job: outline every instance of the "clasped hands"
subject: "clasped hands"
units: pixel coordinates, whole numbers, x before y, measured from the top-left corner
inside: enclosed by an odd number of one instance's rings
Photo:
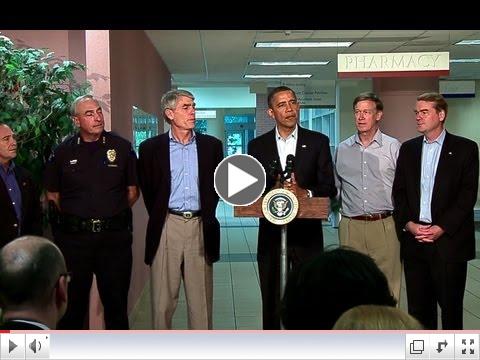
[[[418,242],[425,243],[432,243],[436,241],[440,237],[446,232],[438,225],[425,225],[414,223],[413,221],[409,221],[406,225],[406,230],[413,234],[415,238]]]

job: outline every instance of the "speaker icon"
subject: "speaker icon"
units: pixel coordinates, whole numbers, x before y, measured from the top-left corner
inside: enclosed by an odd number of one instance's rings
[[[29,345],[29,347],[33,352],[34,353],[41,350],[41,342],[34,339]]]

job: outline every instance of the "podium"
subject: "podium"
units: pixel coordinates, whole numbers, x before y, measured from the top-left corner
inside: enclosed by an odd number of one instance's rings
[[[285,190],[298,200],[298,211],[295,218],[326,219],[328,218],[330,206],[330,199],[327,197],[311,197],[313,198],[303,197],[297,198],[293,192]],[[288,274],[287,267],[287,224],[280,225],[281,229],[280,276],[280,295],[283,299]],[[265,217],[263,207],[264,198],[267,198],[271,192],[278,190],[274,188],[263,197],[260,198],[252,204],[247,206],[234,206],[234,216],[239,217],[256,217],[260,218]],[[272,222],[268,217],[266,218]]]

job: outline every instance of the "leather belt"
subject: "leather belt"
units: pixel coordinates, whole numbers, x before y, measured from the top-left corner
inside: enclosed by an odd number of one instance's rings
[[[346,216],[344,217],[349,218],[354,220],[369,221],[375,221],[387,218],[388,217],[392,216],[392,211],[385,211],[387,212],[376,213],[372,213],[350,217]]]
[[[190,219],[195,218],[201,216],[201,212],[200,210],[196,211],[178,211],[170,209],[169,208],[169,213],[176,215],[181,216],[185,219]]]
[[[100,233],[108,231],[114,231],[131,230],[131,223],[127,212],[123,210],[123,212],[113,217],[107,218],[84,218],[68,214],[60,214],[60,221],[59,225],[61,230],[70,233],[76,233],[80,232],[89,233]]]

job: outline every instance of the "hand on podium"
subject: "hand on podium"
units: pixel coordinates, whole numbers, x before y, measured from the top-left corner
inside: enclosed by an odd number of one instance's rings
[[[283,188],[292,192],[296,195],[297,198],[309,198],[309,195],[307,190],[302,188],[297,184],[294,173],[292,173],[291,176],[290,181],[285,181],[283,185]]]

